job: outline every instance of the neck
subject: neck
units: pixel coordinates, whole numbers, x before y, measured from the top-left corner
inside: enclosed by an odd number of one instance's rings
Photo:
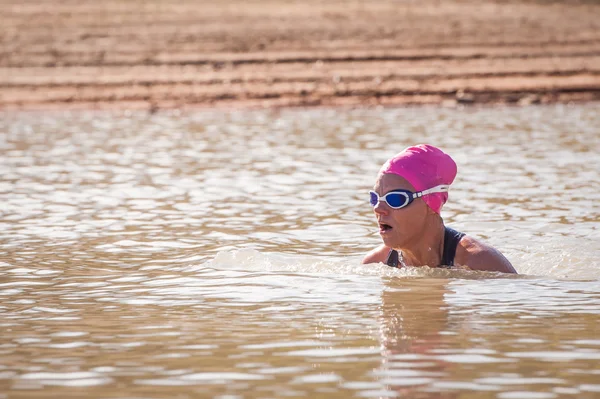
[[[443,248],[444,232],[444,227],[443,220],[437,215],[431,215],[424,225],[423,230],[420,234],[415,235],[415,240],[406,244],[401,250],[406,265],[411,266],[425,266],[436,267],[441,264]]]

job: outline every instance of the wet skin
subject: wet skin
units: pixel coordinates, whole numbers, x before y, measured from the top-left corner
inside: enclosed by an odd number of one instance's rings
[[[425,203],[422,198],[418,198],[406,207],[399,209],[394,209],[381,200],[373,209],[379,226],[379,231],[384,243],[368,253],[362,263],[384,263],[391,248],[401,251],[406,265],[415,266],[440,266],[443,251],[444,227],[442,218]],[[470,236],[464,236],[459,243],[455,257],[455,265],[477,270],[494,271],[508,273],[517,273],[509,261],[496,249]],[[380,197],[394,190],[402,189],[416,192],[415,188],[403,177],[393,174],[379,174],[373,189]]]

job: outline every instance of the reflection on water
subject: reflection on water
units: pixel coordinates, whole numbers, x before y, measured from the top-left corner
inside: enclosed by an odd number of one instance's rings
[[[0,126],[0,398],[75,397],[129,398],[200,397],[269,397],[552,398],[565,397],[592,398],[600,396],[600,286],[598,224],[600,217],[600,118],[596,105],[494,109],[446,110],[434,108],[383,110],[314,110],[215,112],[180,114],[2,114]],[[500,276],[488,273],[359,265],[362,254],[379,242],[365,194],[382,162],[396,152],[416,142],[429,142],[444,148],[458,160],[459,175],[443,214],[447,223],[503,249],[522,276]]]

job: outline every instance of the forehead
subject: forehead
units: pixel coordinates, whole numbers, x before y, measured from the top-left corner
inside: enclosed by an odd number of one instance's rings
[[[391,191],[399,189],[403,189],[411,191],[415,191],[414,187],[403,177],[395,174],[379,174],[374,186],[374,191],[381,195]]]

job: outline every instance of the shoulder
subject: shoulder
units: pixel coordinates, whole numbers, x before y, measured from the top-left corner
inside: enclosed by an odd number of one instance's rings
[[[494,271],[508,273],[517,273],[513,266],[503,254],[495,248],[480,241],[470,236],[466,235],[461,240],[457,248],[455,259],[455,263],[462,266],[466,266],[473,270]]]
[[[384,263],[390,250],[390,248],[382,244],[365,255],[362,261],[362,264],[379,263]]]

